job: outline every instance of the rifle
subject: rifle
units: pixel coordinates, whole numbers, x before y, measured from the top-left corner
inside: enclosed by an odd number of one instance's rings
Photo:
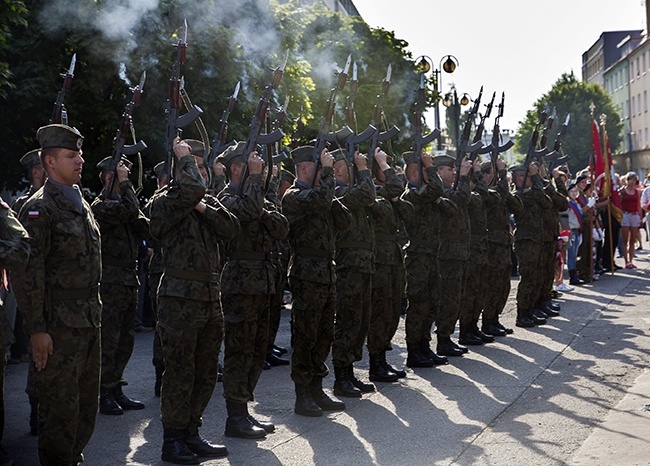
[[[255,150],[258,143],[263,145],[276,142],[282,138],[284,134],[279,128],[271,133],[261,134],[264,124],[273,90],[278,88],[282,79],[288,58],[289,51],[287,50],[283,61],[280,66],[273,70],[273,78],[270,84],[266,86],[263,96],[261,97],[256,111],[251,122],[247,139],[244,148],[242,156],[243,170],[238,188],[238,195],[242,197],[245,183],[248,176],[248,168],[247,163],[249,155]]]
[[[366,141],[376,132],[376,128],[370,124],[362,133],[356,134],[357,127],[356,124],[356,114],[354,108],[354,100],[358,93],[357,65],[354,61],[352,78],[350,81],[350,94],[347,99],[346,116],[347,126],[353,130],[353,134],[351,134],[345,139],[346,149],[346,154],[349,166],[350,176],[350,186],[355,183],[354,155],[360,143]]]
[[[543,159],[548,163],[548,172],[551,173],[555,168],[564,163],[570,158],[568,154],[560,156],[561,148],[561,141],[565,134],[570,120],[570,114],[568,114],[558,133],[554,142],[553,149],[548,155],[544,155]]]
[[[376,129],[370,139],[368,158],[368,166],[371,171],[374,160],[374,155],[379,144],[379,142],[383,142],[389,140],[397,135],[401,130],[394,125],[389,129],[382,132],[380,131],[382,119],[383,108],[382,101],[388,95],[392,73],[392,65],[389,64],[386,75],[382,83],[382,88],[381,93],[377,95],[373,113],[373,118],[371,124]]]
[[[265,186],[265,192],[268,192],[271,183],[272,177],[273,166],[279,164],[288,158],[289,149],[285,147],[282,147],[282,139],[270,143],[265,146],[268,166],[267,175]],[[290,100],[290,96],[287,96],[282,107],[280,107],[275,119],[271,123],[270,114],[267,117],[267,133],[271,133],[279,129],[284,124],[286,117],[286,111]]]
[[[420,72],[420,83],[417,92],[417,97],[414,115],[414,140],[412,150],[414,154],[414,159],[419,165],[419,181],[421,185],[424,179],[421,161],[423,147],[432,142],[432,141],[440,136],[440,132],[438,128],[434,128],[434,130],[426,136],[422,136],[423,128],[423,122],[422,113],[423,113],[426,100],[425,91],[425,76],[424,72]]]
[[[315,183],[318,172],[318,167],[320,163],[320,156],[327,143],[337,139],[337,134],[343,136],[345,133],[352,134],[351,130],[347,125],[337,133],[330,133],[329,129],[332,123],[336,103],[335,101],[338,91],[344,89],[346,84],[349,70],[351,63],[351,55],[348,55],[344,69],[339,73],[337,85],[331,89],[329,98],[326,103],[324,114],[320,121],[319,130],[314,146],[314,152],[313,159],[316,165],[311,185],[313,187]]]
[[[488,146],[490,155],[490,159],[494,175],[493,180],[497,180],[496,176],[498,171],[497,162],[499,154],[505,152],[511,148],[514,144],[513,140],[509,140],[504,144],[499,146],[501,137],[499,121],[502,116],[503,116],[505,99],[505,92],[503,92],[501,102],[498,106],[498,113],[493,128],[491,144]]]
[[[181,86],[181,69],[186,61],[187,37],[187,22],[185,19],[183,32],[177,44],[173,45],[177,48],[177,55],[176,60],[172,68],[172,75],[169,82],[169,93],[166,110],[167,120],[165,140],[166,156],[164,163],[164,172],[167,173],[171,184],[173,177],[173,171],[172,169],[174,157],[173,150],[173,142],[179,133],[179,129],[188,125],[198,118],[203,112],[199,107],[195,105],[183,115],[180,115],[182,105]]]
[[[217,157],[228,147],[234,143],[226,144],[222,143],[225,139],[227,131],[229,114],[233,111],[236,104],[239,91],[242,83],[239,80],[231,96],[227,107],[222,114],[219,124],[218,130],[215,133],[211,149],[205,160],[205,165],[209,173],[211,186],[214,182],[215,175],[213,171],[213,164]]]
[[[67,111],[64,104],[64,100],[67,93],[71,91],[72,80],[74,76],[74,72],[76,61],[76,52],[72,57],[68,70],[65,74],[61,74],[64,80],[63,85],[57,95],[52,114],[48,122],[50,124],[61,124],[68,125]]]
[[[530,165],[534,160],[538,160],[541,156],[546,155],[546,151],[544,149],[536,150],[537,144],[539,139],[540,127],[546,123],[548,112],[548,105],[547,103],[540,116],[532,134],[524,163],[525,171],[521,186],[518,186],[519,192],[523,192],[525,188],[526,180],[527,179]]]
[[[110,198],[115,185],[116,171],[122,155],[133,155],[147,148],[147,145],[141,140],[132,145],[126,145],[127,136],[132,126],[132,113],[134,108],[139,105],[146,77],[146,71],[142,73],[140,83],[134,88],[132,88],[132,97],[125,107],[120,125],[117,131],[111,161],[108,170],[110,178],[103,189],[103,195],[106,199]]]
[[[471,128],[475,116],[478,112],[483,91],[483,86],[482,86],[472,108],[468,113],[463,129],[462,136],[458,145],[455,163],[455,170],[456,170],[454,183],[453,185],[453,189],[457,188],[460,178],[460,168],[466,153],[471,153],[479,150],[482,146],[480,139],[469,144]]]
[[[479,123],[477,127],[473,141],[473,144],[479,142],[482,144],[483,137],[483,133],[485,128],[485,123],[486,119],[490,117],[494,102],[496,94],[494,91],[491,101],[486,105],[486,110],[483,115],[481,115]],[[489,152],[491,146],[483,146],[471,152],[468,157],[472,162],[475,161],[478,155],[481,155]]]

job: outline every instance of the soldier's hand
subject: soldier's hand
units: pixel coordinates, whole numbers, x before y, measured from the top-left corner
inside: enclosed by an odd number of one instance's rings
[[[431,155],[427,153],[423,153],[421,157],[421,162],[425,169],[431,166],[432,166],[432,157]]]
[[[496,162],[497,170],[504,170],[506,167],[505,161],[501,160],[503,159],[498,158]]]
[[[475,173],[480,173],[481,171],[481,166],[482,162],[478,158],[473,161],[473,165],[472,168]]]
[[[359,171],[368,169],[368,164],[367,157],[359,152],[360,151],[355,151],[354,156],[354,164]]]
[[[53,342],[51,336],[45,332],[32,334],[30,338],[32,350],[32,357],[37,371],[40,371],[46,368],[47,363],[49,356],[53,354]]]
[[[389,165],[387,162],[387,155],[381,148],[377,147],[375,151],[374,158],[375,160],[378,164],[381,170],[384,171],[391,167]]]
[[[274,164],[273,167],[272,173],[272,177],[277,179],[279,174],[279,168],[277,164]]]
[[[120,183],[127,180],[130,173],[130,170],[123,161],[119,161],[117,168],[117,176],[118,180]]]
[[[190,145],[186,142],[180,139],[180,137],[176,137],[173,142],[173,151],[175,156],[179,159],[183,157],[191,154],[191,149]]]
[[[529,175],[535,175],[539,174],[539,165],[535,162],[534,162],[529,165]]]
[[[334,162],[334,158],[329,152],[327,149],[323,149],[320,156],[320,163],[322,167],[333,167]]]
[[[196,209],[199,213],[203,214],[205,213],[207,209],[206,204],[202,201],[200,201],[195,207],[195,211]]]
[[[213,172],[215,176],[219,176],[224,175],[225,171],[225,166],[220,162],[215,159],[213,163]]]
[[[247,162],[248,166],[249,174],[253,175],[262,173],[264,165],[263,159],[259,156],[257,151],[253,151],[250,155]]]
[[[472,167],[472,161],[466,158],[464,158],[460,166],[460,168],[459,172],[460,176],[468,176]]]

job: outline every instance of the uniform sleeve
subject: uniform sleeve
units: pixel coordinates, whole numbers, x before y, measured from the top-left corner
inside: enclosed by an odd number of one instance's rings
[[[239,231],[240,227],[240,223],[236,216],[229,211],[222,203],[212,196],[209,196],[204,199],[206,205],[205,220],[213,234],[221,241],[226,242],[234,238]]]
[[[358,174],[358,180],[356,185],[350,186],[344,196],[342,196],[341,201],[348,209],[364,208],[372,205],[375,200],[375,187],[370,174],[370,170],[361,170]]]
[[[334,186],[333,169],[330,167],[322,167],[320,184],[309,189],[298,190],[296,187],[289,196],[285,195],[282,200],[282,212],[288,219],[291,224],[309,215],[331,209],[334,193]]]
[[[13,269],[24,265],[28,259],[30,250],[29,237],[27,232],[9,208],[0,207],[0,268]]]
[[[95,218],[101,226],[117,226],[126,223],[132,222],[137,220],[139,215],[139,203],[132,184],[128,180],[120,183],[121,198],[119,200],[103,199],[99,197],[94,201],[91,207]]]
[[[248,182],[244,188],[242,195],[231,195],[227,194],[219,199],[224,206],[238,218],[240,222],[247,222],[261,219],[264,203],[264,188],[263,179],[261,174],[253,174],[248,177]]]
[[[377,190],[377,195],[389,200],[400,196],[404,190],[404,188],[401,181],[395,172],[393,168],[390,168],[386,170],[385,169],[384,173],[386,177],[386,181],[383,186],[380,186]]]

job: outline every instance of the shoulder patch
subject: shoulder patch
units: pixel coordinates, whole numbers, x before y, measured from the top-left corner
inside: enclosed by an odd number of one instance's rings
[[[37,210],[29,210],[28,213],[28,219],[32,220],[37,219],[40,217],[40,212]]]

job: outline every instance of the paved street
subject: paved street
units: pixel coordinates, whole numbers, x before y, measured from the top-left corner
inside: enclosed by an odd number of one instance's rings
[[[360,399],[345,399],[348,410],[318,418],[306,418],[293,414],[294,391],[287,366],[263,372],[252,408],[259,417],[272,420],[278,428],[263,441],[232,439],[223,437],[226,413],[220,383],[204,416],[203,435],[208,439],[226,444],[230,453],[228,459],[205,461],[204,465],[234,464],[239,465],[471,465],[650,464],[650,299],[650,256],[646,250],[638,252],[638,268],[604,276],[596,284],[581,286],[561,297],[562,315],[533,330],[515,328],[515,333],[492,344],[471,348],[470,353],[446,366],[427,369],[408,370],[408,377],[395,384],[378,384],[377,391]],[[154,371],[151,362],[152,333],[137,334],[135,353],[126,370],[127,394],[144,402],[147,409],[113,417],[99,414],[94,435],[85,452],[86,465],[165,465],[160,459],[162,429],[159,417],[159,400],[153,396]],[[3,444],[15,465],[37,465],[36,439],[28,434],[28,402],[24,391],[27,363],[7,366],[5,387],[6,427]],[[402,367],[407,355],[402,321],[388,362]],[[285,309],[278,344],[289,347],[289,311]],[[514,327],[515,312],[513,294],[501,321]],[[367,376],[367,354],[358,366],[360,375]],[[333,382],[333,374],[324,381],[328,390]]]

